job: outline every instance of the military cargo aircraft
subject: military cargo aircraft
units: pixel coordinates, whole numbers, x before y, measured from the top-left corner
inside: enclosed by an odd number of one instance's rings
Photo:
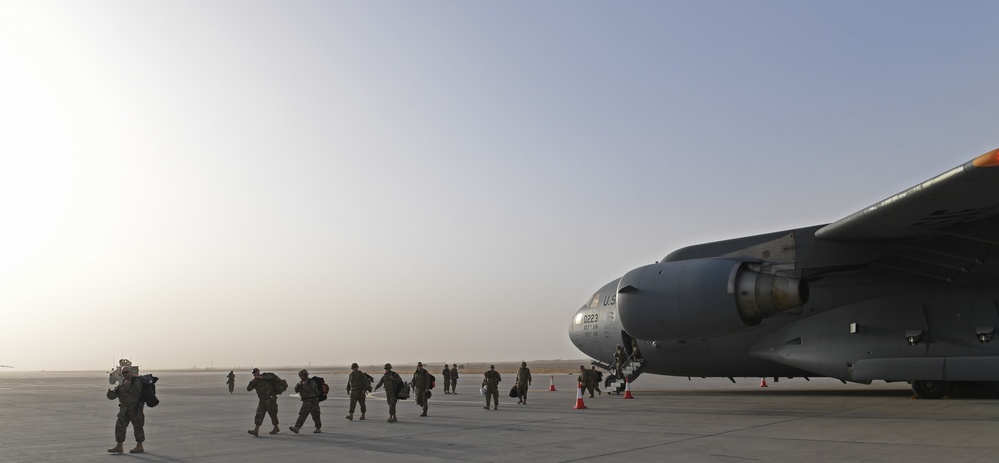
[[[599,288],[576,313],[569,325],[569,337],[575,346],[608,370],[620,345],[628,355],[608,384],[618,391],[642,373],[695,377],[829,377],[851,382],[907,381],[918,398],[943,398],[953,386],[983,385],[999,394],[999,342],[991,344],[999,324],[999,148],[833,223],[691,246],[675,250],[656,263],[639,267]]]

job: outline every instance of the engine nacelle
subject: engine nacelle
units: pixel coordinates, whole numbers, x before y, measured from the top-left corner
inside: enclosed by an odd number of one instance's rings
[[[716,336],[759,324],[767,316],[799,306],[807,302],[808,292],[806,284],[798,279],[753,271],[741,260],[726,258],[713,258],[659,263],[638,268],[627,273],[619,282],[617,300],[620,322],[629,335],[643,340],[675,340]]]

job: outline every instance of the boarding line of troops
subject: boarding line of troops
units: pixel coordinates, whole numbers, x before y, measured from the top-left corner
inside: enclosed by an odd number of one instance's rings
[[[142,386],[137,377],[137,368],[123,367],[121,371],[123,376],[121,383],[107,393],[108,399],[119,399],[119,411],[115,429],[116,446],[107,451],[113,453],[122,453],[127,425],[131,424],[137,444],[129,453],[143,453],[144,431],[143,403],[140,399]],[[347,419],[353,421],[356,407],[360,406],[359,420],[366,420],[366,393],[376,391],[384,386],[389,410],[388,423],[396,422],[397,386],[404,384],[401,378],[387,362],[384,366],[385,372],[377,383],[372,387],[372,377],[359,370],[358,363],[353,363],[347,382],[347,392],[350,398]],[[273,428],[268,433],[275,434],[280,433],[277,400],[280,379],[271,373],[263,373],[255,367],[251,372],[253,376],[247,387],[247,391],[255,391],[258,397],[258,403],[254,419],[254,428],[247,431],[251,435],[258,436],[265,417],[269,416]],[[315,376],[310,378],[307,370],[303,369],[299,371],[299,381],[294,387],[302,402],[297,421],[289,429],[297,435],[310,415],[315,425],[314,433],[321,433],[320,386]],[[410,383],[417,405],[423,408],[420,417],[427,417],[432,377],[419,361]],[[482,383],[486,398],[486,409],[498,410],[498,386],[502,379],[493,364],[487,370]],[[517,404],[526,404],[528,387],[531,383],[531,374],[526,362],[522,362],[516,377],[516,393],[519,399]],[[442,372],[445,394],[457,394],[458,367],[454,363],[450,369],[445,365]],[[235,375],[231,370],[226,381],[230,394],[234,391]]]

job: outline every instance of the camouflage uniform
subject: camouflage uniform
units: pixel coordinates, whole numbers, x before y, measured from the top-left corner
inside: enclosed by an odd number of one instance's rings
[[[299,372],[300,382],[295,385],[294,391],[299,393],[302,403],[298,418],[294,426],[290,428],[293,432],[297,433],[310,415],[314,421],[315,425],[315,429],[314,433],[319,433],[321,428],[321,423],[319,398],[321,394],[319,387],[314,378],[309,378],[307,370],[304,369]]]
[[[591,366],[591,374],[592,382],[596,391],[600,395],[601,391],[600,386],[602,378],[602,373],[596,370],[596,366]]]
[[[262,425],[265,414],[269,415],[273,425],[277,428],[279,422],[277,416],[278,409],[277,402],[277,396],[271,381],[260,378],[255,378],[248,383],[247,391],[256,391],[259,400],[254,419],[254,424],[258,427]]]
[[[386,398],[389,409],[389,422],[393,422],[397,421],[396,416],[396,403],[398,399],[397,396],[396,385],[402,382],[401,378],[398,374],[391,370],[391,364],[386,364],[385,369],[386,371],[373,390],[378,390],[384,383],[386,394]]]
[[[144,405],[140,399],[142,388],[141,380],[130,376],[123,379],[121,384],[106,393],[108,400],[119,399],[119,408],[115,428],[115,437],[118,444],[116,452],[121,452],[121,445],[125,440],[127,426],[131,423],[137,445],[136,449],[141,450],[141,444],[145,441],[144,428],[144,416],[143,409]],[[110,453],[116,450],[111,448]]]
[[[643,359],[642,355],[639,349],[638,342],[637,338],[632,338],[631,342],[632,350],[632,357],[637,361],[642,361]]]
[[[227,383],[230,394],[232,394],[234,390],[235,380],[235,375],[233,371],[229,371],[231,372],[227,375]]]
[[[444,394],[450,394],[450,387],[451,379],[450,370],[446,363],[443,368],[442,373],[444,388]]]
[[[499,373],[495,371],[495,367],[491,365],[489,370],[483,374],[485,378],[484,383],[486,387],[486,406],[483,408],[489,410],[490,399],[492,399],[494,403],[493,407],[494,410],[498,409],[498,399],[499,395],[498,390],[498,383],[501,382],[501,377]]]
[[[451,373],[451,394],[456,394],[456,385],[458,378],[458,369],[456,364],[452,364]]]
[[[411,383],[413,391],[412,391],[415,396],[416,404],[422,407],[422,413],[420,416],[424,417],[427,416],[428,407],[429,391],[431,384],[430,374],[423,366],[422,362],[418,362],[418,369],[414,372]]]
[[[528,387],[531,383],[531,376],[530,369],[526,366],[526,362],[522,362],[520,369],[518,371],[516,378],[516,384],[518,396],[518,404],[526,404]]]
[[[622,369],[623,369],[628,357],[622,345],[618,345],[616,350],[614,354],[615,362],[615,374],[616,378],[621,379],[622,377]]]
[[[348,419],[352,420],[356,405],[360,403],[361,418],[359,419],[364,420],[366,411],[365,396],[366,391],[371,391],[372,387],[370,382],[366,374],[358,369],[356,363],[352,365],[352,371],[349,375],[347,389],[350,399]]]
[[[582,364],[580,367],[580,373],[577,380],[581,385],[584,392],[588,391],[591,398],[595,396],[593,394],[594,390],[594,384],[596,381],[595,373],[591,370],[586,370]]]

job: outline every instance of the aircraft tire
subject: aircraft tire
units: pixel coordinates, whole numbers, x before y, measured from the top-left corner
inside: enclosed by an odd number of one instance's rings
[[[940,380],[913,380],[911,383],[911,388],[914,394],[920,399],[941,399],[950,391],[950,385],[948,382]]]

